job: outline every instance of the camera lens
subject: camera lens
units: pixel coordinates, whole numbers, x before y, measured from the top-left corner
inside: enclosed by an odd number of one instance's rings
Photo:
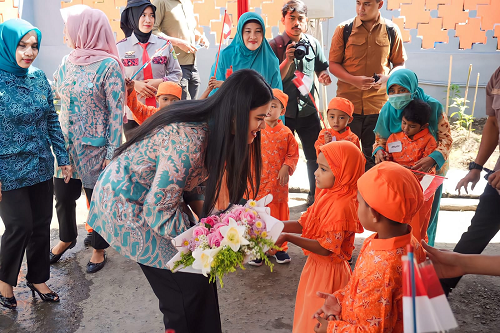
[[[303,59],[307,52],[307,50],[305,46],[302,45],[298,45],[294,52],[294,57],[298,60],[299,60]]]

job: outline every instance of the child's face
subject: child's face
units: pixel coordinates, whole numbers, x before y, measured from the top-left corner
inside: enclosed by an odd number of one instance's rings
[[[179,101],[179,98],[176,96],[169,94],[165,95],[162,95],[158,96],[158,100],[159,108],[161,109],[173,103],[174,102]]]
[[[263,37],[263,30],[260,24],[251,22],[244,25],[242,35],[245,46],[251,51],[257,50],[263,42],[264,35]]]
[[[421,125],[415,122],[408,121],[404,116],[402,119],[402,124],[401,126],[402,130],[408,137],[413,138],[414,135],[418,133],[422,130],[426,128],[426,125]]]
[[[328,109],[327,114],[328,122],[331,128],[338,132],[343,131],[347,126],[350,120],[350,118],[348,114],[340,110],[334,109]]]
[[[321,189],[325,189],[332,188],[335,182],[335,178],[333,173],[323,153],[321,151],[317,157],[318,169],[314,172],[316,182],[316,186]]]
[[[273,99],[271,102],[270,110],[267,116],[266,117],[266,121],[273,122],[279,119],[279,117],[283,114],[284,114],[285,109],[283,107],[281,103],[278,99]]]
[[[358,217],[362,226],[367,230],[376,232],[377,231],[375,227],[376,226],[376,222],[374,221],[374,217],[371,210],[369,206],[358,191],[357,198],[359,204],[358,207]]]

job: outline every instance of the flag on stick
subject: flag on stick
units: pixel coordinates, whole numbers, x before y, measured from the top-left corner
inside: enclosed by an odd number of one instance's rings
[[[217,56],[216,65],[215,63],[214,77],[216,76],[221,46],[223,42],[223,38],[225,40],[231,35],[232,23],[228,15],[227,14],[227,10],[225,10],[224,15],[223,24],[223,28],[221,32],[221,36]]]
[[[167,47],[171,42],[169,40],[165,43],[166,44],[159,49],[158,49],[150,59],[149,61],[148,61],[140,67],[136,73],[132,75],[133,76],[129,79],[132,80],[136,77],[138,73],[151,63],[152,59],[160,55]]]
[[[313,79],[303,73],[299,71],[295,71],[294,73],[296,77],[292,80],[292,81],[297,88],[303,97],[308,95],[313,103],[313,104],[316,109],[323,124],[324,128],[327,128],[322,115],[317,107],[314,99],[310,91],[313,84]]]
[[[430,199],[435,193],[438,187],[443,183],[445,179],[448,179],[446,177],[440,176],[433,174],[425,173],[420,171],[414,170],[410,170],[413,172],[424,175],[420,183],[423,189],[424,199],[426,201]]]
[[[458,326],[433,266],[429,260],[417,266],[413,258],[413,252],[409,250],[408,255],[402,257],[403,265],[403,311],[404,333],[442,332],[454,328]]]

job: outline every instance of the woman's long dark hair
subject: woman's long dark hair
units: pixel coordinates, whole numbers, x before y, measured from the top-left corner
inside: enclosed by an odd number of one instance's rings
[[[255,197],[259,189],[261,170],[260,131],[252,144],[248,145],[249,117],[250,111],[269,103],[273,97],[272,89],[260,74],[250,69],[243,69],[234,72],[211,97],[203,100],[190,100],[176,102],[160,110],[150,117],[132,133],[132,137],[115,151],[115,158],[121,154],[134,143],[142,140],[150,135],[157,129],[176,122],[207,122],[209,129],[205,159],[205,165],[209,175],[206,186],[202,217],[207,216],[213,209],[220,192],[222,179],[225,171],[227,184],[231,203],[235,204],[239,202],[251,183],[248,195]]]

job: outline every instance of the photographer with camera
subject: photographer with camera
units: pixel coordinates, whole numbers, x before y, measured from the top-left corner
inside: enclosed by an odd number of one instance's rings
[[[302,96],[292,81],[297,70],[313,79],[316,72],[319,82],[324,85],[328,85],[332,82],[328,72],[328,61],[318,40],[311,36],[304,33],[307,25],[307,7],[301,0],[290,0],[282,7],[282,17],[281,21],[285,27],[285,32],[269,42],[280,63],[280,71],[283,84],[283,90],[289,97],[288,104],[285,115],[285,125],[293,132],[299,135],[307,162],[308,175],[310,187],[307,204],[311,205],[314,201],[315,187],[315,180],[314,173],[317,169],[316,154],[314,144],[321,130],[320,122],[317,110],[309,96]],[[314,95],[315,88],[313,83],[310,92]]]
[[[404,67],[406,56],[400,31],[398,27],[389,20],[383,18],[379,12],[385,2],[381,0],[356,0],[356,17],[340,24],[335,30],[330,47],[329,62],[330,72],[338,78],[337,89],[337,97],[342,97],[351,101],[355,107],[353,120],[350,125],[351,131],[360,138],[363,152],[367,160],[366,165],[366,170],[375,165],[372,156],[373,145],[375,141],[374,129],[381,109],[388,99],[385,88],[390,72],[394,72],[397,67]]]

